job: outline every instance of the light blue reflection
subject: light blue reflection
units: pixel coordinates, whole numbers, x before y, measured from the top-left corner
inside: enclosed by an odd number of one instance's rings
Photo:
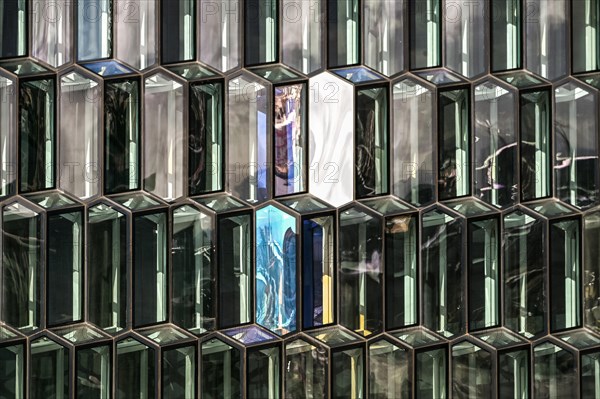
[[[380,75],[363,67],[350,67],[352,68],[347,68],[335,70],[333,72],[341,77],[350,81],[354,83],[359,83],[372,81],[383,80],[383,77]]]
[[[296,330],[296,221],[294,217],[271,205],[256,211],[256,322],[261,325],[279,334],[285,334]]]
[[[93,72],[101,76],[109,77],[110,76],[116,76],[126,74],[133,73],[134,71],[126,66],[116,61],[99,61],[94,63],[83,64],[84,67]]]

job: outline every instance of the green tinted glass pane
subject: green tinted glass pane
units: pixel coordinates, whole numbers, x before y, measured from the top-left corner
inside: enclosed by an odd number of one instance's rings
[[[154,350],[130,337],[117,343],[116,354],[117,358],[115,364],[116,370],[116,377],[115,390],[117,399],[143,399],[155,397],[155,357]]]
[[[600,56],[599,49],[600,39],[599,35],[600,19],[600,4],[594,0],[572,0],[572,23],[572,44],[573,48],[572,52],[573,72],[580,72],[591,71],[599,69],[600,63]]]
[[[30,397],[41,398],[46,398],[67,399],[69,395],[69,351],[64,347],[45,337],[32,341],[30,351],[30,360],[29,389]]]
[[[280,397],[280,349],[276,346],[275,348],[254,350],[249,350],[247,354],[247,361],[246,365],[247,369],[247,397],[254,399],[274,399]]]
[[[162,357],[162,389],[163,397],[177,399],[186,399],[195,397],[196,377],[196,350],[195,346],[187,346],[182,348],[165,350]]]
[[[337,351],[332,354],[331,379],[332,399],[352,398],[361,399],[364,397],[364,355],[362,349],[358,348],[341,351]]]
[[[534,391],[533,397],[538,398],[548,397],[549,398],[564,398],[577,397],[577,384],[576,382],[577,372],[575,356],[571,353],[549,342],[546,342],[535,347],[533,351],[534,357],[534,368],[535,372],[533,385]]]
[[[586,354],[581,357],[581,385],[582,389],[581,396],[582,399],[594,399],[600,395],[600,385],[598,381],[600,381],[600,353],[596,352],[591,354]]]
[[[441,2],[438,0],[410,0],[409,6],[410,14],[410,68],[415,69],[439,66],[441,62],[440,52],[441,53],[440,37],[441,27]]]
[[[335,0],[327,2],[327,8],[328,16],[327,20],[328,26],[328,67],[351,65],[359,62],[359,26],[360,22],[359,15],[359,0]]]
[[[0,8],[0,33],[4,39],[0,45],[0,58],[9,58],[26,55],[27,49],[27,6],[28,1],[24,0],[5,1]]]
[[[491,11],[491,34],[492,38],[491,42],[492,46],[491,53],[491,67],[492,71],[500,71],[521,68],[521,5],[521,0],[492,0],[490,9]]]
[[[245,18],[245,30],[244,35],[245,43],[245,61],[246,65],[253,65],[274,62],[278,60],[278,51],[277,47],[278,43],[278,1],[270,0],[247,0],[244,2]]]
[[[498,354],[498,373],[499,377],[498,382],[499,394],[499,398],[505,399],[520,398],[529,398],[529,381],[530,377],[529,354],[529,349],[525,349]]]
[[[397,398],[409,397],[411,390],[411,383],[409,371],[410,365],[410,359],[408,351],[384,340],[381,340],[374,343],[369,346],[369,366],[370,372],[369,393],[369,397],[374,399]]]
[[[85,349],[77,350],[76,361],[77,372],[76,385],[76,397],[82,399],[92,398],[103,399],[107,399],[111,397],[111,349],[109,345]]]
[[[285,376],[285,397],[328,398],[327,374],[328,370],[328,359],[326,350],[322,348],[312,345],[302,340],[296,340],[286,345],[286,361]]]
[[[436,349],[431,351],[419,352],[416,355],[416,375],[421,377],[416,379],[415,395],[417,399],[434,398],[445,399],[447,396],[447,355],[445,349]]]
[[[233,398],[239,398],[241,394],[241,374],[240,351],[216,339],[212,339],[203,343],[201,347],[201,379],[200,386],[202,399]]]
[[[17,344],[19,345],[6,346],[0,348],[0,392],[2,392],[2,397],[8,399],[18,399],[24,397],[25,387],[24,383],[25,371],[25,348],[23,344]]]
[[[470,398],[474,399],[492,396],[492,354],[469,342],[462,342],[452,347],[452,389],[454,398]]]

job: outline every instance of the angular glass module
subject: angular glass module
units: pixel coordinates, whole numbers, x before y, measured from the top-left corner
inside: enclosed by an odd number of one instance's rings
[[[173,266],[172,289],[172,319],[175,324],[197,334],[216,328],[216,280],[214,264],[214,256],[215,246],[213,241],[214,233],[211,217],[190,206],[185,205],[177,208],[173,211],[172,245],[172,262]]]
[[[304,220],[302,227],[302,272],[303,284],[302,293],[303,327],[308,328],[320,326],[332,323],[334,319],[334,239],[335,221],[333,216],[324,216]]]
[[[69,387],[70,385],[69,372],[70,365],[68,349],[63,346],[44,336],[31,342],[30,349],[29,394],[32,397],[38,398],[51,397],[58,399],[65,399],[69,398]]]
[[[167,281],[167,241],[168,237],[167,214],[162,211],[149,214],[134,215],[133,226],[133,304],[133,322],[135,327],[139,326],[153,324],[165,321],[167,317],[168,300]]]
[[[468,341],[463,341],[452,346],[452,381],[453,397],[462,398],[475,398],[492,397],[493,380],[492,377],[492,354],[475,345]]]
[[[245,24],[244,37],[244,46],[245,52],[244,56],[246,65],[255,65],[276,62],[278,58],[278,29],[279,25],[278,20],[278,1],[268,0],[246,0],[244,3],[244,19]]]
[[[580,253],[581,245],[580,234],[581,226],[580,219],[560,219],[550,223],[550,265],[550,288],[551,292],[550,301],[550,326],[552,331],[567,329],[580,326],[581,285],[580,281],[581,275],[581,266]]]
[[[371,71],[367,68],[360,66],[355,66],[357,67],[352,67],[332,70],[332,72],[341,77],[353,83],[363,83],[375,81],[379,81],[384,80],[383,76]]]
[[[435,190],[434,158],[431,150],[435,142],[433,128],[433,100],[431,91],[415,80],[405,79],[393,86],[393,118],[392,153],[393,193],[400,198],[416,206],[427,204],[434,200]]]
[[[585,243],[583,259],[584,271],[583,287],[584,293],[583,309],[584,325],[598,331],[600,330],[600,279],[597,277],[600,276],[600,263],[596,261],[600,258],[600,212],[596,210],[585,215],[583,219],[583,238]]]
[[[277,335],[271,333],[261,328],[254,325],[245,326],[233,328],[224,332],[226,335],[240,342],[246,346],[265,343],[277,340]]]
[[[386,217],[385,222],[385,249],[386,305],[386,329],[403,327],[416,324],[418,311],[417,304],[417,273],[418,256],[417,252],[418,244],[417,228],[418,220],[415,215],[408,214]]]
[[[199,23],[200,35],[203,43],[213,43],[209,46],[200,44],[199,57],[201,61],[223,72],[225,72],[240,66],[241,60],[241,55],[242,39],[240,35],[242,20],[242,8],[237,0],[226,0],[220,3],[216,3],[204,2],[200,8],[200,13],[201,23]]]
[[[33,0],[32,5],[32,12],[33,16],[30,20],[31,28],[31,56],[41,60],[54,67],[59,67],[72,61],[73,56],[72,52],[73,40],[73,23],[72,15],[74,11],[73,2],[66,0]]]
[[[375,195],[386,194],[388,189],[388,86],[369,88],[360,88],[356,90],[355,107],[355,192],[357,199]]]
[[[59,213],[48,214],[47,219],[47,240],[46,265],[47,299],[46,303],[47,315],[47,325],[56,325],[80,320],[83,316],[83,295],[84,231],[83,211],[63,211]]]
[[[600,394],[600,388],[596,382],[600,376],[600,352],[595,352],[593,353],[581,355],[581,390],[582,388],[581,397],[583,399],[592,399],[596,397]]]
[[[26,55],[27,51],[27,1],[25,0],[4,1],[0,7],[0,32],[3,39],[0,45],[0,58],[11,58]]]
[[[37,191],[54,187],[55,181],[54,171],[55,165],[55,148],[56,144],[55,121],[55,82],[53,78],[37,80],[28,80],[19,83],[19,110],[20,116],[19,125],[20,147],[20,164],[19,168],[20,178],[20,192]]]
[[[459,90],[441,91],[439,95],[439,130],[438,169],[439,173],[438,188],[440,199],[447,199],[469,195],[470,191],[470,115],[470,98],[469,89],[457,89]]]
[[[332,389],[332,398],[350,398],[361,399],[365,397],[364,387],[365,359],[363,348],[350,349],[338,351],[334,351],[331,355],[331,371],[330,382]]]
[[[223,128],[224,112],[223,83],[219,82],[212,83],[194,83],[190,85],[189,94],[189,101],[188,176],[189,180],[188,187],[190,195],[197,195],[222,190],[223,186]]]
[[[529,348],[525,349],[498,353],[498,364],[497,366],[499,378],[498,382],[499,388],[499,397],[504,398],[525,398],[529,396],[530,360],[530,355]]]
[[[517,131],[514,108],[515,95],[510,91],[492,81],[488,81],[474,87],[474,107],[475,121],[474,132],[475,136],[474,147],[475,196],[480,199],[492,205],[499,207],[505,207],[516,203],[518,198],[516,191],[517,183]]]
[[[288,343],[285,347],[285,362],[286,366],[284,371],[285,385],[285,397],[294,398],[299,397],[321,398],[323,399],[328,397],[328,387],[327,383],[328,367],[328,358],[326,350],[323,348],[315,346],[301,339],[297,339]]]
[[[544,223],[518,210],[504,216],[503,248],[504,252],[504,298],[505,326],[510,329],[529,338],[543,331],[545,327],[545,281],[546,277],[545,246],[545,228]]]
[[[522,16],[521,17],[522,0],[492,0],[490,5],[491,37],[491,68],[492,72],[516,69],[521,67],[521,44],[522,28],[521,24]]]
[[[266,88],[253,80],[252,76],[244,74],[230,80],[228,102],[229,109],[228,116],[229,135],[228,142],[228,164],[225,169],[229,172],[228,183],[228,188],[233,195],[250,202],[258,202],[263,201],[269,197],[268,170],[267,172],[269,122],[268,97]]]
[[[439,66],[441,59],[441,46],[440,42],[441,34],[441,0],[408,0],[409,11],[410,41],[409,45],[410,51],[410,69],[418,69]]]
[[[520,95],[520,135],[521,179],[520,184],[522,201],[543,198],[550,195],[551,175],[551,147],[550,143],[551,127],[551,98],[549,90],[529,92]]]
[[[578,392],[576,359],[574,355],[568,351],[550,342],[546,342],[536,345],[533,349],[535,374],[533,383],[534,393],[533,397],[538,398],[546,397],[551,398],[562,398],[577,397]]]
[[[383,326],[382,313],[383,289],[383,267],[382,262],[383,242],[381,221],[367,213],[362,212],[362,208],[354,207],[339,212],[339,246],[338,250],[339,258],[339,300],[341,305],[339,310],[340,324],[365,336],[375,333],[381,330]]]
[[[435,209],[422,215],[421,249],[423,281],[423,325],[447,337],[459,334],[464,330],[464,311],[462,283],[463,275],[462,257],[463,231],[461,220]]]
[[[281,351],[279,347],[259,349],[251,349],[247,351],[246,368],[246,387],[248,399],[273,399],[280,398],[281,384],[280,380],[281,368]]]
[[[364,64],[381,73],[390,76],[395,74],[405,69],[404,49],[405,41],[404,28],[406,11],[404,2],[388,1],[366,1],[362,3],[362,9],[364,25],[362,28],[363,34]]]
[[[76,374],[75,397],[79,398],[102,399],[109,398],[111,394],[112,365],[112,348],[108,345],[100,345],[80,349],[76,349]],[[90,379],[94,382],[89,383]]]
[[[445,349],[435,349],[416,353],[416,358],[415,375],[423,377],[416,379],[416,397],[421,398],[446,398],[448,388],[447,387],[447,353]]]
[[[98,171],[100,130],[102,113],[101,108],[101,84],[76,72],[72,72],[62,76],[60,80],[59,115],[59,170],[60,174],[59,187],[63,190],[82,199],[93,197],[99,193],[99,169]]]
[[[192,0],[180,0],[176,1],[161,3],[160,16],[161,14],[161,63],[172,63],[191,60],[195,57],[195,43],[196,11],[195,6],[196,2]]]
[[[15,193],[15,183],[17,175],[17,170],[16,166],[17,160],[16,150],[17,142],[17,125],[16,82],[0,75],[0,147],[2,150],[2,162],[0,162],[0,198]]]
[[[598,6],[596,0],[573,0],[571,10],[572,14],[570,23],[572,28],[571,42],[572,48],[572,72],[574,73],[598,70],[600,67],[600,43],[598,35],[598,30],[600,27],[600,14],[598,10]]]
[[[107,331],[114,333],[119,331],[126,327],[128,306],[127,299],[127,288],[130,284],[127,269],[127,253],[128,249],[127,222],[125,215],[110,206],[102,203],[88,208],[87,237],[87,244],[88,317],[90,322]]]
[[[598,131],[598,124],[594,116],[598,107],[598,96],[581,85],[569,82],[555,89],[555,103],[554,118],[555,122],[554,143],[554,162],[555,192],[557,197],[563,201],[572,205],[583,208],[594,205],[598,202],[598,189],[600,185],[600,176],[598,158],[598,152],[599,148],[597,134],[589,134]]]
[[[158,6],[157,2],[142,0],[114,0],[115,24],[114,57],[119,59],[140,70],[144,69],[155,64],[158,56],[158,39],[157,34],[158,30],[157,23]]]
[[[77,61],[101,59],[110,57],[112,52],[112,26],[113,22],[112,9],[112,2],[109,0],[81,0],[77,2],[77,41],[78,45],[77,50]]]
[[[184,186],[186,178],[183,153],[185,136],[184,117],[184,86],[163,73],[159,73],[144,79],[144,154],[144,189],[168,201],[176,199],[184,195]]]
[[[82,64],[85,68],[101,76],[106,77],[113,77],[121,75],[130,74],[134,72],[133,70],[118,61],[112,60],[106,61],[100,61]]]
[[[164,398],[185,399],[195,397],[196,383],[196,347],[192,345],[182,347],[164,350],[162,356],[162,393]]]
[[[468,78],[472,78],[486,72],[487,62],[485,48],[490,45],[486,42],[486,27],[489,4],[482,0],[466,3],[444,3],[445,30],[444,34],[445,48],[445,65],[450,69]]]
[[[10,326],[27,331],[31,331],[39,326],[40,320],[42,245],[41,218],[39,214],[20,203],[16,202],[6,206],[2,210],[2,266],[1,270],[2,284],[1,310],[0,318]]]
[[[13,345],[6,345],[0,346],[0,389],[4,398],[9,399],[17,399],[25,396],[25,346],[21,343],[17,343]]]
[[[201,344],[201,359],[200,382],[201,398],[206,399],[231,398],[239,398],[241,395],[241,360],[240,351],[218,339],[213,338]]]
[[[409,351],[386,340],[382,339],[370,344],[368,348],[369,356],[369,368],[370,372],[369,391],[369,397],[378,399],[391,398],[401,398],[410,397],[411,387],[411,382],[409,369],[412,362]]]
[[[104,177],[104,187],[105,193],[115,193],[137,189],[139,185],[139,137],[140,133],[139,96],[139,82],[136,80],[114,81],[105,82],[104,97],[105,139],[104,152],[105,156]]]
[[[568,25],[571,18],[573,32],[579,32],[584,25],[574,19],[583,11],[578,8],[585,6],[578,1],[558,0],[551,1],[535,0],[525,0],[524,5],[527,15],[524,19],[526,39],[526,50],[525,65],[526,69],[552,81],[567,74],[570,54],[567,49],[570,26]],[[574,67],[577,63],[575,60],[577,51],[582,41],[573,41],[574,50],[573,57]],[[573,15],[569,18],[571,5],[572,4]]]
[[[218,218],[218,242],[227,242],[229,245],[218,245],[218,261],[221,266],[218,273],[219,289],[218,300],[220,304],[218,319],[220,328],[234,326],[250,322],[252,309],[252,288],[253,282],[251,278],[252,262],[252,217],[249,213],[236,216]]]
[[[283,16],[281,23],[281,42],[282,62],[287,65],[306,74],[309,74],[321,68],[324,63],[322,54],[321,41],[324,29],[324,18],[325,8],[323,3],[318,0],[301,1],[293,0],[283,0],[282,6]]]
[[[296,219],[273,205],[270,205],[256,211],[256,264],[255,268],[256,276],[256,323],[257,323],[281,335],[296,331],[297,307],[296,299],[297,295],[296,273],[297,267],[297,234]]]
[[[132,338],[127,338],[117,342],[116,347],[115,375],[116,379],[115,384],[116,398],[119,399],[139,398],[139,399],[155,397],[156,393],[155,382],[155,350]]]
[[[327,2],[327,15],[328,67],[351,65],[359,63],[360,57],[359,39],[360,31],[359,0],[340,0]]]

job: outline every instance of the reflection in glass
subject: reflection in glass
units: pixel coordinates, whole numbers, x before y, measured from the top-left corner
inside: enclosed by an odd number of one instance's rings
[[[464,307],[463,302],[462,278],[463,274],[462,259],[462,226],[459,219],[436,210],[432,210],[424,214],[422,222],[423,228],[421,239],[421,250],[423,274],[423,325],[448,337],[459,333],[464,329],[463,314]]]
[[[229,80],[228,113],[229,136],[228,155],[228,184],[230,192],[240,198],[252,202],[261,202],[269,197],[269,189],[267,168],[268,130],[268,110],[267,91],[265,87],[251,80],[249,76],[243,75]]]
[[[172,322],[195,333],[201,333],[215,328],[215,318],[216,314],[214,297],[216,281],[213,272],[213,253],[214,249],[212,221],[210,217],[189,206],[183,206],[174,210],[173,215],[172,247],[173,277]]]
[[[530,376],[529,357],[529,349],[506,352],[502,352],[498,354],[498,376],[499,398],[504,399],[525,398],[529,397],[529,380]]]
[[[18,399],[24,397],[25,388],[24,384],[25,380],[25,348],[23,344],[17,344],[15,345],[0,347],[0,392],[2,392],[3,398],[10,399]]]
[[[41,219],[38,214],[19,203],[14,203],[5,207],[2,212],[2,267],[1,271],[2,283],[2,295],[1,299],[2,309],[0,318],[8,324],[16,328],[27,330],[35,329],[39,324],[40,310],[41,270]]]
[[[598,200],[597,190],[600,185],[600,176],[598,158],[598,135],[590,133],[597,132],[598,127],[595,115],[599,100],[589,91],[572,83],[568,83],[555,89],[555,121],[554,168],[556,196],[565,202],[578,207],[586,207],[596,204]]]
[[[580,285],[580,230],[580,224],[578,219],[570,219],[572,220],[557,221],[550,224],[550,269],[550,287],[552,294],[550,298],[551,307],[550,316],[551,330],[561,330],[580,326],[580,318],[579,314],[581,290]]]
[[[127,273],[127,250],[126,219],[123,214],[104,204],[99,204],[88,209],[88,255],[87,259],[88,299],[88,316],[90,321],[99,327],[111,332],[116,332],[126,327],[127,295],[128,280]]]
[[[184,192],[185,176],[183,153],[184,143],[184,89],[183,85],[160,73],[145,79],[144,84],[144,182],[144,189],[166,200],[173,200],[182,196]]]
[[[494,72],[520,68],[521,64],[521,0],[492,0],[490,7],[491,29],[491,70]]]
[[[200,15],[201,21],[198,25],[200,30],[200,35],[203,43],[209,43],[212,45],[205,45],[199,43],[200,62],[201,61],[223,72],[227,71],[240,66],[241,58],[240,44],[241,6],[238,0],[222,0],[219,2],[201,2],[200,11]]]
[[[275,399],[280,397],[280,350],[278,346],[273,348],[248,350],[247,355],[247,377],[247,399]]]
[[[99,126],[101,126],[101,113],[100,108],[101,86],[96,82],[73,71],[60,79],[60,90],[59,161],[60,188],[80,198],[84,199],[97,195],[99,190],[98,183],[99,179],[98,168],[99,156],[98,152],[99,132]]]
[[[445,65],[450,69],[466,77],[471,78],[486,72],[487,61],[485,51],[481,51],[487,47],[485,32],[486,19],[488,4],[483,0],[475,0],[467,3],[453,2],[444,3],[445,21],[445,30],[444,34],[445,46]]]
[[[334,274],[334,220],[332,216],[325,216],[303,221],[302,256],[303,267],[302,271],[303,285],[302,293],[303,303],[303,327],[307,328],[325,325],[333,322],[334,314],[333,308],[334,294],[333,284]]]
[[[256,211],[256,322],[261,325],[279,334],[285,334],[296,330],[296,285],[297,243],[296,219],[292,216],[271,205]]]
[[[410,20],[410,69],[418,69],[439,66],[441,60],[440,53],[441,11],[441,0],[409,0]]]
[[[468,237],[469,267],[468,283],[469,291],[469,323],[470,329],[488,328],[500,323],[499,306],[499,295],[500,291],[499,280],[499,260],[500,242],[499,222],[495,217],[486,220],[476,221],[469,221],[468,225],[469,239]]]
[[[333,67],[357,64],[359,61],[359,26],[360,22],[359,15],[359,0],[336,0],[327,2],[327,21],[328,25],[327,29],[328,45],[328,67]]]
[[[134,303],[133,320],[134,326],[138,326],[157,323],[165,321],[167,317],[167,217],[166,213],[159,212],[135,217],[133,224],[133,275],[134,283],[133,287]]]
[[[212,339],[203,343],[201,347],[201,377],[200,386],[202,399],[237,398],[241,397],[241,389],[240,380],[241,374],[240,351],[228,345],[217,339]]]
[[[340,324],[365,336],[369,335],[378,331],[382,328],[382,286],[383,272],[382,257],[383,247],[381,221],[365,213],[361,212],[359,208],[351,208],[340,213],[339,230],[339,289],[340,313]]]
[[[520,145],[521,167],[521,179],[520,184],[522,201],[543,198],[550,195],[550,182],[551,178],[550,163],[550,141],[551,121],[550,117],[551,107],[549,91],[543,90],[521,94],[520,97]]]
[[[445,399],[447,396],[447,354],[445,349],[435,349],[416,353],[416,366],[415,375],[420,377],[416,379],[416,385],[415,389],[417,398],[434,398]]]
[[[594,399],[600,395],[600,388],[596,382],[600,379],[600,353],[596,352],[595,353],[585,354],[581,356],[581,386],[582,390],[581,397],[583,399]]]
[[[508,90],[491,82],[486,82],[474,88],[475,138],[474,147],[475,177],[475,196],[488,203],[500,207],[507,207],[517,202],[516,186],[517,160],[517,135],[514,108],[514,95]]]
[[[164,350],[162,357],[162,397],[176,399],[186,399],[195,397],[196,377],[196,350],[195,346],[187,346],[179,348]]]
[[[276,86],[274,90],[275,95],[274,104],[274,164],[275,196],[298,193],[306,190],[306,150],[307,144],[305,94],[306,88],[304,84],[285,86]]]
[[[127,338],[117,343],[115,368],[116,380],[116,399],[142,399],[155,397],[155,359],[154,350],[143,344],[131,338]]]
[[[312,73],[323,65],[321,43],[321,39],[323,34],[322,30],[325,10],[321,1],[317,0],[298,1],[296,0],[283,0],[282,6],[283,16],[281,23],[282,37],[282,62],[287,65],[306,74]]]
[[[402,199],[417,206],[429,203],[434,200],[434,156],[432,152],[434,145],[433,120],[433,104],[431,92],[414,81],[406,79],[393,86],[393,110],[394,114],[393,131],[393,193]]]
[[[38,80],[20,82],[19,95],[19,108],[20,118],[19,123],[20,145],[20,190],[24,192],[41,190],[54,187],[55,181],[54,171],[55,163],[55,82],[53,78]]]
[[[114,0],[115,24],[115,32],[114,49],[115,57],[138,69],[144,69],[155,64],[157,60],[157,23],[156,18],[158,6],[156,2],[144,0]]]
[[[191,60],[195,55],[195,6],[196,2],[192,0],[178,0],[178,1],[161,2],[161,57],[161,63],[172,63]]]
[[[332,399],[342,399],[349,398],[362,399],[364,396],[364,356],[362,348],[357,348],[341,351],[337,351],[332,353],[331,377]]]
[[[218,277],[219,285],[219,328],[229,327],[246,323],[251,320],[252,302],[252,286],[251,275],[252,250],[251,231],[252,227],[251,215],[247,214],[223,218],[219,219],[218,226],[218,242],[225,242],[229,245],[218,245],[219,273]]]
[[[66,399],[69,397],[69,351],[64,347],[45,337],[43,337],[31,342],[30,349],[29,395],[33,398],[43,398]]]
[[[417,252],[418,245],[417,228],[418,221],[416,216],[406,215],[388,217],[385,222],[385,247],[386,255],[385,259],[386,275],[386,328],[396,328],[416,324],[417,320]]]
[[[468,195],[470,191],[470,102],[469,88],[449,91],[442,91],[439,95],[439,145],[438,162],[439,174],[438,187],[440,199],[448,199]]]
[[[328,366],[328,361],[327,352],[322,348],[310,344],[302,340],[295,340],[286,345],[285,349],[286,353],[285,365],[285,398],[319,398],[324,399],[328,397],[328,386],[327,382]]]
[[[189,195],[195,195],[202,194],[214,191],[220,191],[223,187],[222,177],[223,161],[223,83],[218,82],[214,83],[194,83],[189,86],[189,114],[188,163]]]
[[[356,197],[360,198],[387,193],[388,187],[388,144],[388,87],[377,87],[376,88],[358,89],[356,93],[355,142],[355,183]]]
[[[111,395],[111,347],[106,345],[82,349],[78,349],[76,352],[77,373],[76,378],[75,397],[82,399],[108,399]]]
[[[113,21],[112,12],[112,2],[109,0],[79,0],[77,3],[77,30],[78,34],[77,38],[78,48],[77,46],[78,61],[102,59],[110,57],[112,52],[112,43],[113,39],[111,34]]]
[[[128,81],[106,82],[104,96],[105,140],[104,152],[105,156],[104,177],[104,188],[106,193],[114,193],[136,189],[139,187],[139,108],[139,83],[133,79]]]
[[[492,354],[467,341],[463,342],[456,344],[452,347],[452,386],[453,398],[477,398],[492,397]]]
[[[598,3],[594,0],[572,0],[571,12],[572,42],[572,73],[591,71],[599,69],[600,67],[599,39],[598,32],[600,25],[600,13],[598,9]]]
[[[598,331],[600,328],[600,262],[597,261],[600,259],[600,212],[596,211],[584,216],[584,237],[584,276],[583,280],[584,286],[584,301],[583,308],[584,322],[585,326],[590,327]]]
[[[404,34],[403,30],[404,20],[404,3],[400,2],[387,0],[383,1],[375,0],[367,0],[362,3],[363,20],[365,25],[362,29],[364,37],[364,64],[383,74],[390,76],[396,74],[404,69]]]
[[[72,23],[73,3],[67,0],[33,0],[32,5],[33,18],[30,19],[31,29],[31,55],[45,62],[54,67],[58,67],[71,61],[73,56],[71,52],[72,44]]]
[[[14,0],[3,2],[0,8],[0,32],[3,39],[0,45],[0,58],[9,58],[26,55],[27,37],[27,0]]]
[[[83,216],[81,211],[53,214],[47,216],[47,277],[47,300],[46,304],[47,312],[47,325],[53,325],[76,321],[82,319],[83,271],[83,263],[84,259],[83,248]]]
[[[276,62],[278,58],[278,9],[276,0],[245,0],[244,5],[245,29],[244,33],[245,65],[253,65],[267,63]]]
[[[410,397],[411,387],[411,380],[409,376],[409,367],[412,363],[407,350],[399,347],[385,340],[380,340],[369,345],[369,397],[375,399],[400,398],[405,398]]]
[[[524,8],[528,14],[525,18],[526,34],[526,69],[550,80],[554,80],[566,74],[569,57],[567,49],[567,40],[569,33],[567,22],[571,1],[563,0],[546,1],[542,0],[524,0]],[[574,8],[584,7],[576,0],[572,2],[574,15],[582,12]],[[574,26],[579,22],[574,22],[573,27],[574,32],[582,28]],[[575,48],[583,42],[579,40],[573,43]]]
[[[504,234],[503,238],[504,256],[504,300],[505,324],[508,328],[529,338],[543,331],[545,322],[545,271],[546,267],[545,256],[545,232],[544,223],[520,211],[516,211],[504,216]]]
[[[576,361],[574,355],[567,351],[549,342],[535,346],[533,350],[534,358],[534,368],[535,372],[534,381],[534,398],[566,398],[578,396],[577,387],[577,374]]]
[[[16,154],[17,136],[16,123],[17,119],[16,100],[16,83],[0,75],[0,148],[7,150],[2,154],[3,160],[0,164],[0,198],[8,195],[14,193],[15,189],[16,174]]]

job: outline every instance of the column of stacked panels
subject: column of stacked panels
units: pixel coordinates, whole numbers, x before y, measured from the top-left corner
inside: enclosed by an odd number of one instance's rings
[[[600,398],[600,67],[600,1],[594,0],[146,0],[4,0],[0,5],[0,393],[2,398],[424,398]]]

